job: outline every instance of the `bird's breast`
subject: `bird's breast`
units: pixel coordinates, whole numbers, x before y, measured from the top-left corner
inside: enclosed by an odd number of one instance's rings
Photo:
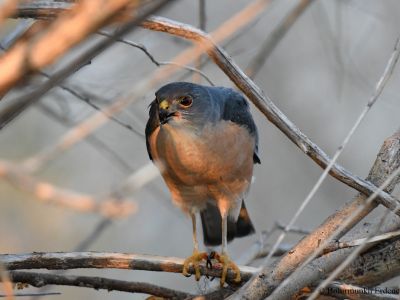
[[[168,177],[178,183],[189,185],[213,184],[217,182],[227,182],[241,180],[251,181],[253,166],[253,156],[255,144],[255,137],[251,136],[247,129],[230,121],[222,121],[217,124],[207,125],[199,132],[190,129],[182,126],[177,126],[168,123],[156,129],[151,135],[149,140],[153,158],[158,165],[163,169],[164,177]]]

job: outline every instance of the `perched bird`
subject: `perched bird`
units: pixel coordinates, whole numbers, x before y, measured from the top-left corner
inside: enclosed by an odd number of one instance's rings
[[[258,133],[247,102],[243,96],[230,88],[218,87],[209,87],[186,82],[174,82],[164,86],[156,92],[156,99],[150,103],[149,118],[145,129],[147,150],[150,158],[160,170],[163,178],[171,193],[173,202],[192,218],[194,251],[192,255],[184,261],[183,275],[189,276],[188,269],[191,263],[195,269],[196,281],[200,278],[199,262],[208,257],[206,253],[199,253],[196,229],[196,213],[200,212],[202,223],[205,245],[218,245],[222,243],[222,252],[214,257],[223,265],[221,285],[225,282],[227,269],[231,268],[235,273],[235,281],[240,282],[240,273],[238,268],[230,259],[227,252],[227,242],[234,238],[249,235],[255,231],[243,201],[252,181],[253,165],[260,162],[258,154]]]

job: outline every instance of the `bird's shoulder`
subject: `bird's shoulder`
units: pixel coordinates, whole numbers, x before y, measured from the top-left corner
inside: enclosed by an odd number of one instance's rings
[[[221,109],[221,118],[224,120],[231,121],[241,126],[245,126],[252,135],[256,134],[257,129],[250,111],[249,105],[246,99],[238,92],[230,88],[220,87],[215,88],[210,88],[211,94],[215,101],[219,102]]]
[[[221,109],[221,117],[223,120],[230,121],[241,126],[244,126],[252,136],[254,136],[256,144],[255,147],[254,158],[253,156],[254,163],[261,163],[258,154],[258,135],[257,128],[251,113],[248,101],[244,97],[243,95],[236,91],[230,88],[222,87],[212,87],[208,89],[214,100],[219,102]]]

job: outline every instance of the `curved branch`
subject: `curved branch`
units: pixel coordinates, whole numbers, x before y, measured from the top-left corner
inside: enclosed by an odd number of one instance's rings
[[[196,73],[203,77],[211,86],[215,86],[215,85],[207,75],[202,71],[198,68],[191,67],[186,65],[183,65],[175,63],[168,61],[158,61],[143,44],[136,43],[128,40],[124,38],[119,38],[114,40],[122,43],[136,48],[141,50],[150,60],[150,61],[158,67],[165,65],[174,65],[181,68],[189,71],[193,73]],[[97,32],[100,35],[105,36],[111,38],[113,38],[114,35],[101,30]]]

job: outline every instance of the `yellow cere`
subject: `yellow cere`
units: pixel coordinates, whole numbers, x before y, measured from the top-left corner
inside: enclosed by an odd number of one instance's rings
[[[164,100],[160,102],[159,107],[161,109],[167,109],[169,108],[169,104],[167,100]]]

